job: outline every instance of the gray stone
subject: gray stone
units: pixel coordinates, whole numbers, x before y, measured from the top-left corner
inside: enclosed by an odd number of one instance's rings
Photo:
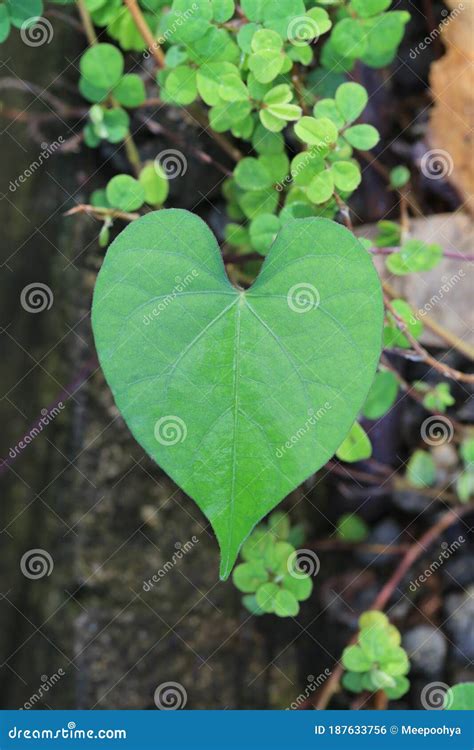
[[[413,671],[424,674],[428,677],[437,677],[443,673],[444,664],[447,652],[447,643],[445,638],[440,630],[428,625],[419,625],[412,628],[403,635],[403,645],[409,656]]]

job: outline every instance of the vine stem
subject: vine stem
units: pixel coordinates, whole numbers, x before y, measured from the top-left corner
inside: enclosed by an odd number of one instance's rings
[[[160,69],[165,68],[165,56],[159,44],[155,39],[147,22],[140,9],[136,0],[123,0],[129,10],[140,34],[147,45],[157,64]],[[190,117],[196,121],[235,162],[238,162],[242,156],[241,152],[221,134],[215,132],[209,129],[209,122],[206,114],[196,107],[183,107]]]
[[[446,513],[416,541],[409,547],[392,575],[382,588],[368,610],[383,610],[387,605],[395,589],[416,561],[434,542],[444,531],[466,514],[474,509],[473,503],[457,510],[451,510]],[[314,706],[318,710],[325,710],[333,695],[338,691],[340,680],[345,670],[340,662],[333,671],[322,689],[318,699]],[[355,634],[346,645],[351,645],[357,642],[357,634]]]
[[[445,377],[459,381],[470,383],[474,383],[474,375],[464,373],[445,364],[437,360],[423,347],[419,343],[409,330],[404,320],[398,315],[389,298],[386,293],[384,296],[385,306],[394,318],[396,324],[399,329],[409,341],[413,348],[423,359],[426,363],[439,372]]]
[[[141,217],[139,213],[130,213],[103,207],[98,207],[87,204],[78,204],[64,213],[65,216],[69,216],[81,213],[85,213],[101,219],[108,217],[122,219],[126,221],[133,221]]]
[[[460,338],[455,334],[443,327],[429,316],[427,314],[423,315],[423,324],[436,334],[440,338],[446,342],[452,347],[456,349],[470,359],[474,361],[474,348]],[[395,298],[397,295],[395,291],[388,281],[384,281],[384,290],[389,294],[391,298]],[[411,308],[416,318],[416,310],[410,305]]]
[[[89,10],[85,4],[85,0],[76,0],[77,6],[87,39],[90,46],[95,46],[98,42],[98,38],[96,34]],[[129,132],[124,141],[124,147],[129,162],[136,177],[138,177],[142,167],[140,155],[132,136]],[[112,105],[117,105],[116,100],[111,96],[108,98]]]
[[[153,56],[159,68],[165,68],[165,56],[158,41],[154,37],[138,5],[137,0],[123,0],[128,9],[142,37],[146,43],[149,51]]]
[[[93,46],[98,43],[98,39],[96,35],[93,23],[88,10],[85,4],[85,0],[76,0],[77,5],[79,13],[89,45]]]

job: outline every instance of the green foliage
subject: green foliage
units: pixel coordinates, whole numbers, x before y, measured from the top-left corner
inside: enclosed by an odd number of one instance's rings
[[[423,400],[423,404],[427,410],[445,413],[448,407],[454,405],[455,401],[454,397],[452,396],[449,383],[439,383],[434,386],[431,386],[424,382],[418,381],[413,384],[414,388],[418,391],[424,394]]]
[[[247,291],[237,290],[227,279],[217,241],[202,220],[185,211],[165,210],[148,214],[130,224],[112,244],[97,279],[92,316],[94,333],[101,364],[120,410],[137,440],[200,507],[216,531],[222,553],[221,576],[228,577],[241,545],[256,524],[291,491],[326,462],[342,442],[365,401],[380,356],[382,313],[380,282],[370,258],[350,231],[328,220],[315,218],[292,220],[279,231],[256,283]],[[144,187],[130,176],[118,175],[107,185],[106,196],[110,204],[123,210],[132,210],[145,200]],[[344,460],[354,460],[371,452],[366,436],[346,447]],[[171,441],[161,434],[161,420],[168,417],[182,439]],[[321,416],[315,420],[312,409],[325,404]],[[317,279],[318,288],[306,283],[305,279]],[[262,190],[252,190],[246,194],[259,196]],[[126,277],[127,284],[116,283]]]
[[[310,575],[298,567],[296,547],[290,542],[298,531],[298,527],[291,528],[288,516],[281,512],[275,512],[270,515],[267,524],[260,524],[242,545],[241,555],[244,561],[233,570],[233,581],[238,589],[249,596],[244,596],[242,600],[244,605],[252,614],[259,615],[266,613],[272,613],[282,617],[296,616],[299,611],[299,602],[309,598],[313,585]]]
[[[389,411],[396,399],[398,391],[398,382],[396,376],[390,371],[384,370],[377,372],[362,411],[363,415],[368,419],[374,420],[379,418]]]
[[[405,186],[409,182],[410,178],[410,172],[408,168],[401,165],[394,168],[390,171],[390,184],[393,189],[399,189]]]
[[[402,320],[408,331],[414,338],[418,339],[423,331],[423,323],[415,317],[409,304],[404,299],[394,299],[391,304],[397,316]],[[410,348],[411,344],[400,328],[398,321],[392,313],[388,312],[386,318],[386,323],[384,331],[384,346],[389,347]]]
[[[442,259],[442,248],[438,243],[428,244],[420,240],[412,239],[405,242],[397,253],[394,253],[387,257],[386,263],[387,267],[392,274],[401,275],[424,271],[428,271],[436,267]]]
[[[465,682],[454,685],[447,690],[444,700],[444,710],[474,710],[474,682]]]
[[[359,693],[366,690],[373,692],[380,690],[384,691],[388,698],[394,700],[404,695],[409,690],[409,682],[406,676],[410,668],[408,657],[404,649],[400,646],[401,640],[400,633],[389,621],[385,614],[375,610],[366,612],[359,618],[359,630],[356,644],[345,648],[342,655],[342,662],[346,671],[342,679],[343,686],[351,692]]]
[[[429,452],[422,450],[416,450],[410,458],[407,467],[407,480],[415,487],[428,487],[434,485],[436,478],[436,466],[433,458]]]
[[[106,197],[109,204],[112,208],[127,212],[135,211],[141,207],[145,201],[145,191],[141,183],[137,180],[129,175],[121,174],[113,177],[106,186]]]
[[[456,483],[456,489],[459,499],[464,503],[469,501],[474,494],[474,438],[470,437],[462,441],[460,448],[460,456],[463,463],[463,469],[457,478]]]
[[[400,245],[401,239],[401,231],[399,225],[390,221],[384,220],[377,223],[378,233],[374,244],[378,247],[388,247]]]
[[[338,538],[344,541],[355,542],[360,542],[365,540],[369,533],[369,528],[363,519],[355,513],[348,513],[341,516],[338,521],[337,528],[337,534]]]
[[[20,29],[34,24],[38,17],[42,16],[43,8],[43,0],[6,0],[0,6],[0,43],[6,40],[8,37],[12,26]]]
[[[362,426],[358,422],[354,422],[349,432],[336,452],[336,456],[342,461],[349,462],[355,462],[369,458],[372,453],[372,446],[369,438]]]

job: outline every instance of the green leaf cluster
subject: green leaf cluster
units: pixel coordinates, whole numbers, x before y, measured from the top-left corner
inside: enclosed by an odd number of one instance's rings
[[[82,56],[80,62],[81,76],[79,82],[79,89],[84,98],[93,103],[89,113],[89,120],[84,130],[84,140],[89,147],[97,147],[102,139],[113,143],[118,143],[127,137],[130,123],[129,116],[124,108],[132,108],[140,106],[146,100],[146,93],[143,81],[136,73],[124,74],[124,56],[117,47],[108,43],[100,43],[89,48]]]
[[[345,648],[342,655],[342,662],[346,671],[342,679],[343,686],[352,692],[359,693],[367,690],[371,692],[383,690],[389,699],[397,699],[404,695],[409,689],[409,681],[406,676],[410,668],[408,657],[405,650],[401,646],[401,637],[399,632],[382,612],[371,610],[362,614],[359,620],[359,630],[356,644]]]
[[[299,602],[308,599],[311,594],[313,586],[311,576],[298,568],[296,562],[296,546],[302,542],[302,527],[291,527],[288,516],[282,512],[275,512],[270,515],[267,524],[261,524],[255,529],[244,543],[241,550],[241,556],[244,561],[235,568],[232,575],[235,586],[244,593],[243,604],[252,614],[259,615],[269,613],[282,617],[297,616],[300,607]]]
[[[406,11],[392,11],[386,12],[391,4],[391,0],[353,0],[345,7],[341,8],[338,21],[334,26],[330,37],[324,46],[322,56],[322,64],[324,68],[347,71],[352,70],[357,59],[371,67],[378,68],[388,65],[394,58],[404,33],[405,26],[411,17]]]
[[[155,207],[163,205],[167,197],[169,189],[167,177],[161,166],[156,161],[146,163],[141,170],[137,178],[124,174],[115,175],[108,183],[104,191],[95,191],[91,199],[92,204],[102,207],[114,209],[125,212],[131,212],[139,210],[145,203]]]
[[[390,272],[397,275],[402,275],[430,270],[436,267],[442,259],[443,255],[442,247],[437,243],[428,243],[415,239],[410,239],[403,244],[399,252],[393,253],[387,257],[386,262],[387,267]]]
[[[456,489],[459,499],[464,503],[469,501],[474,494],[474,437],[468,437],[461,443],[460,450],[460,455],[463,469],[456,479]]]
[[[42,14],[43,10],[43,0],[5,0],[0,6],[0,43],[6,40],[8,37],[12,26],[18,28],[24,28],[30,25],[32,26]]]

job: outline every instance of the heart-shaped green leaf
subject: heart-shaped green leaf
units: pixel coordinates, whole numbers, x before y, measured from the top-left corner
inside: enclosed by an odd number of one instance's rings
[[[243,541],[258,522],[290,492],[324,464],[337,450],[363,405],[375,373],[381,347],[383,312],[380,283],[369,256],[350,231],[326,219],[312,218],[289,221],[279,233],[253,286],[248,291],[234,288],[227,277],[217,242],[203,220],[183,210],[164,210],[148,214],[128,226],[110,246],[95,289],[92,319],[96,344],[103,370],[123,417],[141,445],[199,506],[215,529],[221,549],[221,577],[227,578]]]

